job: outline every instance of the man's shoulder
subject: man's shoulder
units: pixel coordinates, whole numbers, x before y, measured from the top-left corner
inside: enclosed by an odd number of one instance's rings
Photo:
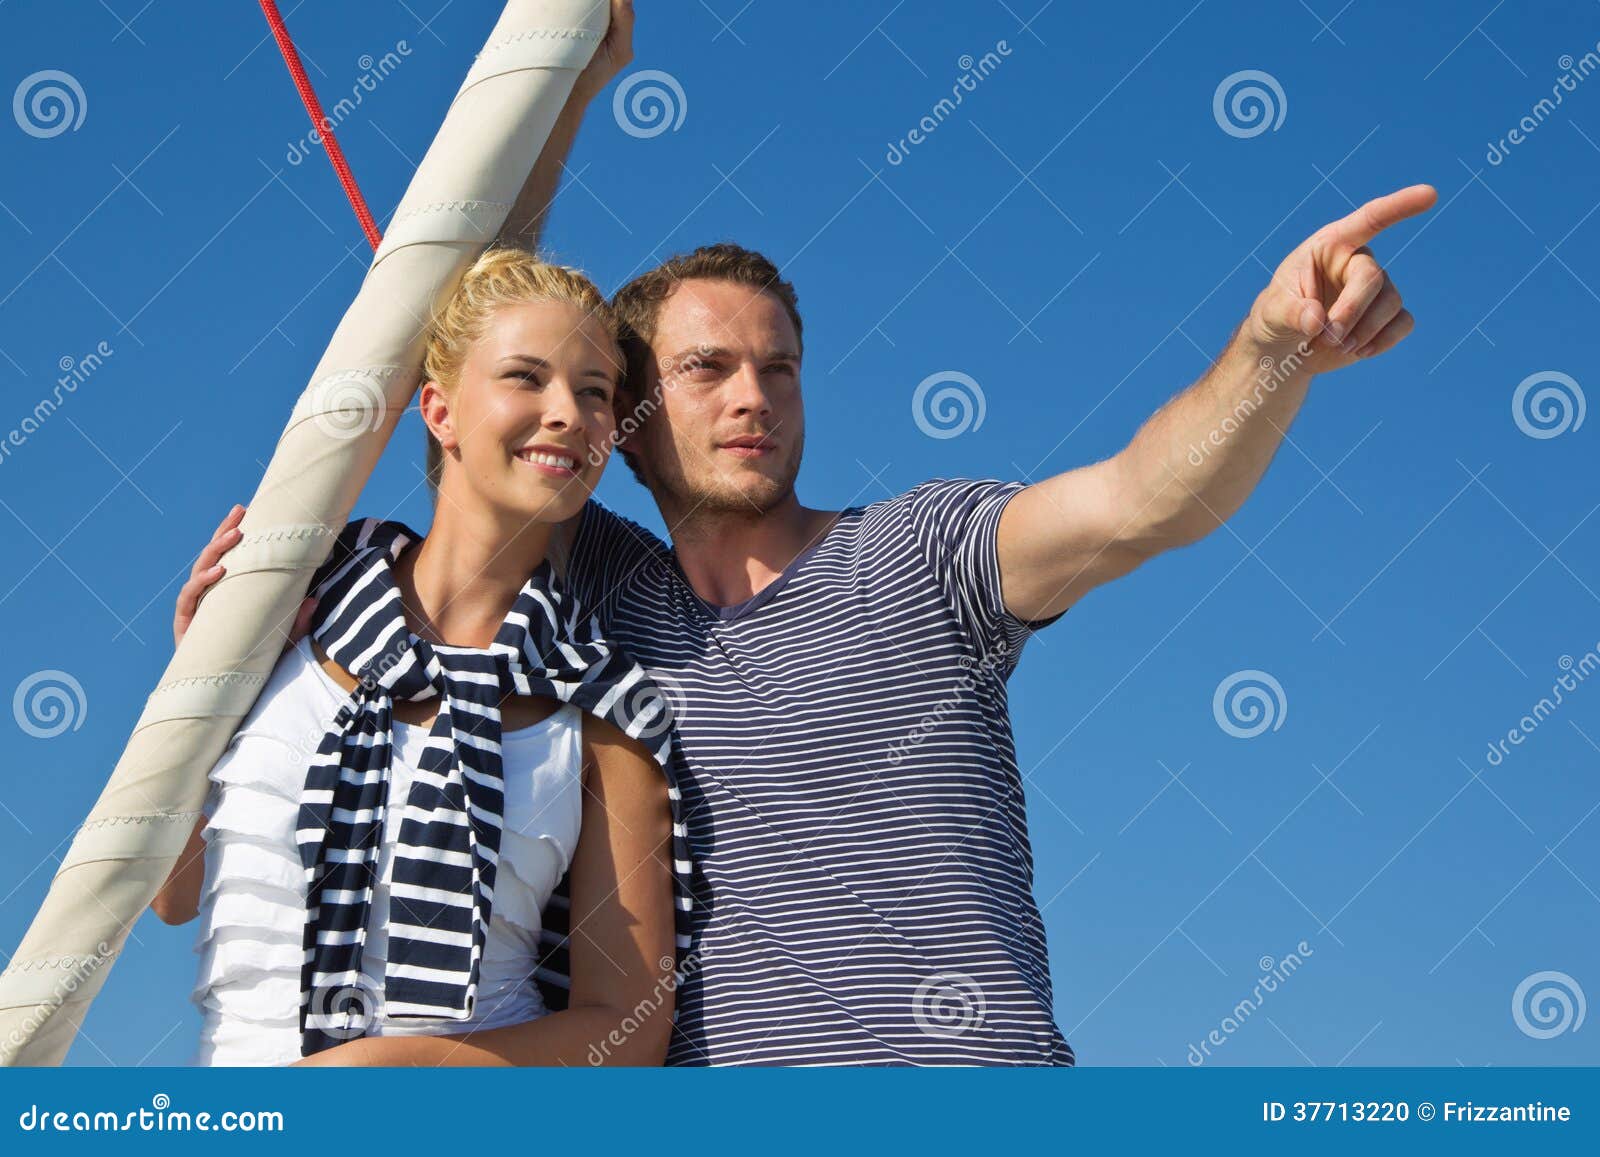
[[[656,534],[638,523],[614,511],[597,500],[591,498],[584,506],[575,520],[572,544],[574,556],[584,552],[622,550],[660,555],[670,553],[670,547]]]
[[[591,499],[573,520],[561,568],[567,583],[583,603],[601,609],[600,604],[617,596],[623,586],[639,575],[650,573],[670,559],[670,547],[647,528]]]
[[[923,481],[901,492],[876,501],[864,508],[865,517],[909,517],[917,523],[946,521],[968,515],[992,502],[1003,503],[1026,487],[1024,483],[991,478],[945,477],[941,476]]]

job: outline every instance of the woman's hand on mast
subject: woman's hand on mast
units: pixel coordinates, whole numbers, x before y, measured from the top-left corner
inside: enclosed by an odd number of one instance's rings
[[[588,64],[578,77],[574,85],[572,99],[587,104],[633,61],[634,0],[611,0],[610,18],[606,34]]]
[[[179,592],[174,616],[173,629],[175,646],[180,643],[190,627],[203,597],[227,572],[220,559],[242,539],[240,525],[246,511],[246,506],[236,504],[218,525],[211,540],[196,558],[189,578]],[[303,601],[288,635],[285,649],[292,647],[309,632],[316,601],[309,597]]]

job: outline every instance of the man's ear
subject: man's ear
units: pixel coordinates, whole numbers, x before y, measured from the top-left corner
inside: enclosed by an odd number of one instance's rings
[[[620,449],[636,433],[641,423],[641,408],[635,395],[625,382],[615,390],[613,398],[613,416],[614,426],[611,440],[614,451]]]
[[[449,400],[437,381],[429,380],[422,385],[419,397],[419,410],[426,425],[443,450],[455,450],[457,446]]]

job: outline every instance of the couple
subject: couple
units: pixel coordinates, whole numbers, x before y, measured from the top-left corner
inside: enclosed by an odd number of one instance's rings
[[[1074,1056],[1057,1026],[1005,689],[1024,641],[1095,587],[1216,529],[1253,491],[1317,375],[1386,351],[1410,333],[1412,319],[1366,245],[1381,230],[1434,204],[1434,190],[1419,185],[1376,200],[1316,232],[1285,259],[1207,375],[1161,408],[1118,455],[1035,484],[937,479],[861,508],[809,510],[794,491],[804,440],[801,321],[794,290],[766,257],[727,243],[670,259],[603,300],[582,277],[502,248],[475,263],[432,329],[422,398],[436,502],[428,537],[377,519],[354,521],[315,580],[292,646],[213,774],[208,814],[154,905],[169,923],[200,916],[202,1062],[217,1064],[1070,1064]],[[607,46],[581,81],[506,228],[513,239],[532,241],[586,103],[631,56],[631,6],[616,0]],[[672,546],[588,499],[613,442],[658,503]],[[238,537],[236,508],[202,554],[178,601],[180,633]]]

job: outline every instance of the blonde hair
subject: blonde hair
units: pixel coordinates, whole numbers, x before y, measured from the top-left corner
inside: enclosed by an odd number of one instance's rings
[[[547,262],[522,248],[494,247],[485,250],[465,273],[454,293],[434,315],[426,341],[423,369],[427,379],[438,382],[447,394],[453,394],[459,385],[461,370],[472,345],[487,333],[496,311],[502,307],[546,301],[573,305],[598,322],[614,342],[618,337],[616,316],[595,284],[578,269]],[[426,475],[436,496],[443,465],[443,449],[430,429],[427,433]]]

